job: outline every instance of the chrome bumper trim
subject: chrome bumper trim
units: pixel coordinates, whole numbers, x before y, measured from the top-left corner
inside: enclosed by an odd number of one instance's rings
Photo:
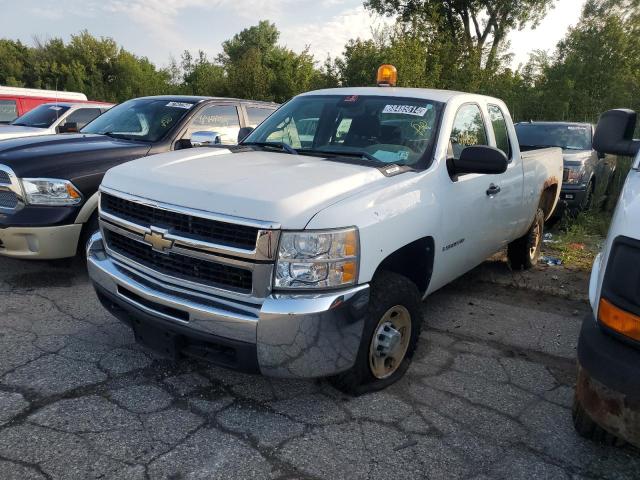
[[[363,285],[332,293],[288,295],[273,294],[264,299],[262,306],[236,302],[231,299],[213,296],[163,283],[116,261],[105,250],[101,235],[98,231],[88,243],[87,254],[89,275],[94,283],[125,304],[133,305],[147,314],[173,322],[196,331],[230,339],[257,344],[258,363],[263,374],[276,377],[305,378],[330,376],[351,368],[356,359],[365,322],[369,298],[369,285]],[[187,313],[188,320],[178,319],[150,307],[149,302]],[[120,293],[123,288],[144,300],[144,304]]]

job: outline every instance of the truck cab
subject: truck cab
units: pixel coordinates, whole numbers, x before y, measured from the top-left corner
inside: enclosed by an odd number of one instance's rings
[[[281,377],[330,377],[337,387],[354,394],[380,389],[400,379],[409,366],[422,324],[420,302],[428,295],[482,262],[487,256],[507,246],[513,268],[531,268],[539,255],[543,224],[556,205],[562,171],[560,148],[521,154],[507,106],[498,99],[457,92],[392,87],[328,89],[300,94],[276,111],[236,147],[176,152],[153,156],[112,169],[106,175],[100,189],[100,230],[87,245],[88,269],[100,300],[113,314],[130,325],[139,341],[174,357],[193,356],[233,368]]]

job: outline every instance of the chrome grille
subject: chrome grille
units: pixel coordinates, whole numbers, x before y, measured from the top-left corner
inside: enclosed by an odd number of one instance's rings
[[[160,253],[153,250],[151,246],[110,230],[105,230],[105,238],[107,245],[112,251],[148,268],[173,277],[214,287],[245,293],[250,293],[252,289],[252,272],[238,267],[217,263],[201,259],[173,253]]]
[[[249,226],[228,223],[162,209],[114,196],[103,192],[101,196],[101,208],[104,212],[145,227],[153,226],[168,229],[178,234],[182,234],[188,237],[201,239],[219,244],[247,250],[255,250],[259,229]]]
[[[0,184],[10,185],[11,184],[11,180],[8,173],[4,171],[0,170]]]
[[[15,209],[18,205],[18,197],[14,192],[10,191],[6,191],[0,190],[0,208]]]

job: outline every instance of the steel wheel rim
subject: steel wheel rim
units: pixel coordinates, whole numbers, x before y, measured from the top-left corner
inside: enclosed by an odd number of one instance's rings
[[[532,233],[532,240],[531,245],[529,251],[530,258],[533,259],[535,258],[539,243],[540,242],[541,234],[540,230],[541,230],[539,222],[536,221],[534,229]]]
[[[373,376],[378,379],[382,379],[387,378],[397,371],[405,357],[411,336],[411,316],[407,308],[401,305],[397,305],[390,308],[380,319],[374,331],[369,350],[369,364],[370,370]]]

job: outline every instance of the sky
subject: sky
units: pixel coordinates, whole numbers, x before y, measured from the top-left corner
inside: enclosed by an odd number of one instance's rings
[[[0,0],[0,9],[3,13],[0,37],[18,39],[32,45],[35,38],[42,40],[54,37],[61,37],[66,40],[73,34],[85,29],[94,35],[111,37],[128,50],[138,55],[147,57],[159,66],[167,66],[171,57],[178,59],[184,50],[197,51],[203,49],[211,58],[220,52],[222,41],[263,19],[274,21],[281,32],[280,43],[298,52],[307,46],[318,61],[323,61],[327,55],[336,56],[341,54],[344,44],[352,37],[370,38],[373,30],[390,21],[364,10],[361,0],[80,0]],[[577,23],[584,0],[557,0],[556,6],[537,29],[513,32],[510,37],[515,67],[527,61],[528,53],[534,49],[552,49],[564,35],[569,27]]]

